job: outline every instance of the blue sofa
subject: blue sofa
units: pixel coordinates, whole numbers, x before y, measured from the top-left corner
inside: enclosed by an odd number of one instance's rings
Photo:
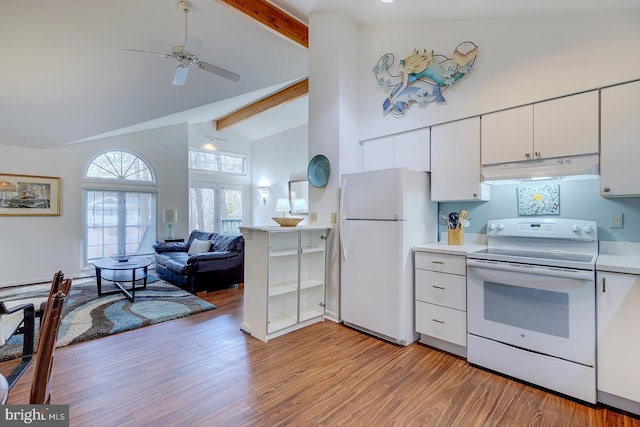
[[[156,271],[159,277],[193,293],[224,288],[234,284],[240,284],[244,282],[244,238],[240,235],[224,235],[218,233],[195,230],[191,232],[187,242],[162,242],[154,244]],[[189,248],[196,239],[200,241],[210,241],[209,251],[189,254]],[[197,242],[193,245],[199,246],[203,242]]]

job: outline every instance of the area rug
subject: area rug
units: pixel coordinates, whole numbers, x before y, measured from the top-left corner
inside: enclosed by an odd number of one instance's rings
[[[98,297],[94,278],[73,281],[70,293],[65,306],[58,339],[56,347],[61,347],[182,317],[213,309],[215,306],[173,285],[156,278],[152,283],[147,283],[147,289],[135,291],[135,302],[131,303],[120,293]],[[0,300],[24,299],[33,296],[48,296],[50,284],[30,286],[16,294],[16,289],[0,290]],[[22,357],[22,335],[16,335],[9,340],[5,346],[0,347],[0,361]],[[113,290],[103,283],[103,292]],[[36,337],[39,323],[36,319]]]

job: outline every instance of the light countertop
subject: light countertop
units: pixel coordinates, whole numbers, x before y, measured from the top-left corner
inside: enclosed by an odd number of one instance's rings
[[[241,231],[245,230],[254,231],[264,231],[268,232],[277,231],[284,231],[307,230],[330,230],[332,227],[328,225],[327,226],[305,225],[298,225],[291,227],[284,227],[276,225],[272,226],[270,225],[268,226],[241,226],[239,227]]]
[[[636,274],[640,275],[640,243],[634,242],[623,242],[601,241],[599,244],[599,254],[596,263],[596,270],[617,273]]]
[[[425,252],[440,253],[449,254],[466,255],[467,253],[474,252],[479,250],[486,249],[486,245],[477,244],[471,243],[466,243],[462,245],[450,245],[445,242],[436,242],[434,243],[430,243],[419,245],[412,247],[413,251],[421,252]]]
[[[619,273],[623,273],[640,275],[640,255],[614,255],[600,254],[596,262],[596,270],[601,271]]]

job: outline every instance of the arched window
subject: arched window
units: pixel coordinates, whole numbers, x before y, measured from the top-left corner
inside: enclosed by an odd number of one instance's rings
[[[132,253],[138,255],[149,255],[153,253],[152,245],[155,241],[156,207],[156,189],[154,174],[149,164],[137,155],[126,151],[116,150],[99,154],[89,163],[85,175],[85,216],[86,220],[85,233],[85,260],[89,263],[97,259],[120,253]]]
[[[125,151],[110,151],[95,157],[89,166],[86,174],[88,178],[96,178],[117,179],[143,181],[148,181],[153,182],[154,178],[149,167],[146,162],[136,155]]]

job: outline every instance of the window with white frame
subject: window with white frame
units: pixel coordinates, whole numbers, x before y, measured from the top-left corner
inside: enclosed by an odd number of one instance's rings
[[[118,253],[130,253],[145,255],[153,253],[152,245],[155,241],[156,203],[157,188],[154,175],[147,162],[133,153],[115,150],[100,154],[93,159],[87,169],[85,177],[85,258],[87,262]]]
[[[223,152],[215,152],[195,150],[190,149],[188,157],[188,168],[193,169],[237,175],[246,175],[247,168],[246,156],[239,154]]]

